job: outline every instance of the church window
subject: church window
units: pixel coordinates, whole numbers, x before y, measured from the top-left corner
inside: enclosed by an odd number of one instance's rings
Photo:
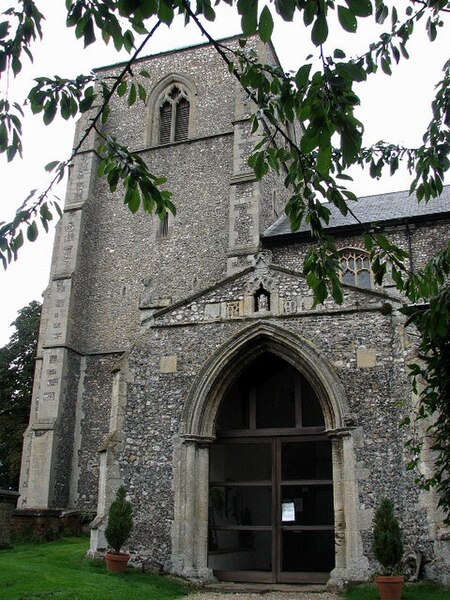
[[[161,238],[167,238],[169,235],[169,215],[167,211],[162,219],[160,219],[158,237]]]
[[[182,86],[177,84],[170,87],[164,95],[160,104],[159,125],[159,144],[165,144],[180,141],[188,140],[190,105],[187,93]]]
[[[361,249],[343,249],[340,254],[340,260],[341,278],[342,282],[348,284],[367,289],[371,289],[373,287],[372,280],[372,275],[370,263],[370,258],[368,254]]]
[[[165,213],[165,214],[160,224],[160,231],[161,237],[167,237],[168,235],[168,213]]]

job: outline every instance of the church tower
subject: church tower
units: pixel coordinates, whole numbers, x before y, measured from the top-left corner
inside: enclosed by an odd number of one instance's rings
[[[140,154],[154,174],[165,176],[177,213],[161,219],[141,212],[133,216],[124,204],[121,188],[111,194],[105,181],[97,177],[96,138],[90,137],[75,160],[70,174],[63,217],[57,228],[49,286],[45,292],[31,420],[25,436],[20,502],[23,507],[74,507],[86,510],[97,509],[98,448],[109,429],[110,396],[115,362],[134,344],[152,313],[253,264],[262,234],[274,219],[273,204],[275,181],[257,182],[246,161],[255,139],[250,133],[249,116],[254,107],[213,47],[205,44],[141,59],[134,67],[135,74],[145,69],[151,77],[134,76],[148,92],[147,102],[128,107],[126,98],[112,97],[110,118],[102,131]],[[272,48],[261,44],[255,36],[247,44],[276,65],[277,60]],[[121,73],[121,64],[97,70],[99,80]],[[75,142],[82,136],[90,118],[85,114],[78,123]],[[237,48],[237,37],[223,42]]]

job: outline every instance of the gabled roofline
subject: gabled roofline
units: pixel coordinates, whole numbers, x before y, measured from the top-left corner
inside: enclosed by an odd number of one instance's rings
[[[245,269],[223,279],[218,282],[191,295],[169,306],[160,309],[154,312],[151,318],[156,319],[189,304],[195,300],[205,295],[218,289],[223,286],[240,278],[255,270],[255,265],[245,268]],[[379,298],[396,302],[403,304],[402,299],[384,289],[378,290],[362,288],[342,282],[343,288],[365,295],[375,296]],[[268,270],[278,271],[278,272],[306,280],[305,275],[299,271],[287,268],[271,263],[267,265]],[[141,310],[145,310],[143,307]]]
[[[195,293],[167,307],[162,308],[154,312],[152,317],[157,318],[188,304],[196,299],[229,283],[252,271],[255,267],[251,266],[239,272],[223,279],[214,284]]]
[[[372,228],[378,228],[382,229],[397,226],[406,226],[410,224],[432,222],[450,219],[450,211],[443,212],[431,213],[424,215],[415,215],[408,217],[402,217],[380,221],[361,223],[348,224],[329,228],[325,226],[324,229],[327,234],[337,234],[344,235],[348,233],[357,234]],[[263,235],[261,239],[264,247],[278,245],[286,243],[295,243],[299,241],[314,241],[310,230],[299,231],[279,234]]]

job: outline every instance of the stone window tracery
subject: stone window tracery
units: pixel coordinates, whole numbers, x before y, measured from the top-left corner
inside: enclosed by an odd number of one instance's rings
[[[342,282],[348,284],[367,289],[371,289],[373,286],[370,259],[369,254],[360,249],[350,248],[345,248],[340,253],[340,262],[341,278]]]
[[[178,141],[183,141],[188,139],[189,129],[189,123],[190,105],[187,92],[183,86],[177,83],[168,87],[166,92],[162,97],[159,108],[159,144],[165,144]]]
[[[160,220],[159,227],[159,237],[162,238],[167,238],[169,235],[169,215],[166,211],[163,218]]]

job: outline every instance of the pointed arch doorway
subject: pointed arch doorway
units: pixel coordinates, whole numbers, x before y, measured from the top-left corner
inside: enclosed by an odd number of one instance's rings
[[[223,395],[216,421],[216,441],[211,445],[209,463],[208,566],[220,580],[266,582],[326,582],[335,563],[332,455],[331,443],[325,432],[324,416],[318,398],[306,377],[284,359],[269,352],[263,352],[244,369]]]

